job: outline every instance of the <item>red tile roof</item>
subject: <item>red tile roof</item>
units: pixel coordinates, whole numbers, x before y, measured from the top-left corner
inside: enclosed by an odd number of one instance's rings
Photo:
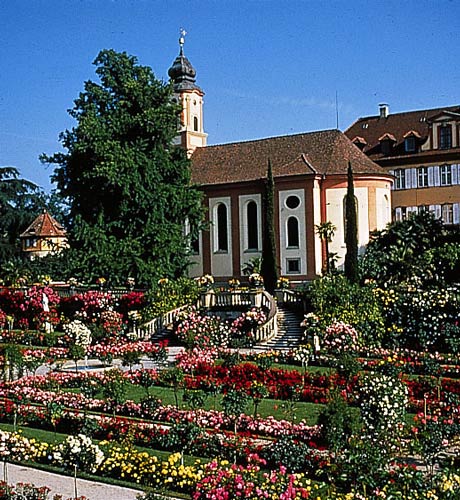
[[[414,137],[420,136],[420,144],[426,141],[430,128],[430,121],[443,114],[447,114],[456,117],[460,111],[460,106],[457,105],[448,107],[389,114],[387,117],[380,117],[379,115],[360,118],[344,132],[351,140],[358,136],[364,138],[367,143],[363,150],[370,158],[375,159],[383,158],[379,143],[379,139],[386,133],[391,134],[395,137],[396,141],[394,155],[404,154],[403,148],[397,146],[404,143],[404,139],[408,132],[413,132]]]
[[[57,222],[47,211],[45,211],[37,217],[30,225],[20,236],[21,238],[32,237],[66,237],[66,232],[62,225]]]
[[[270,158],[274,177],[282,177],[298,175],[330,174],[346,174],[349,160],[355,174],[373,174],[386,175],[385,171],[366,156],[341,132],[337,130],[326,130],[317,132],[307,133],[205,147],[196,149],[192,156],[192,183],[199,185],[212,185],[252,181],[266,177],[268,161]]]

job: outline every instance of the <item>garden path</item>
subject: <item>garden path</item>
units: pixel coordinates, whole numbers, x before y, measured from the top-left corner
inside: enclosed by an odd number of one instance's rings
[[[61,495],[65,498],[74,498],[74,482],[72,477],[60,475],[20,465],[8,464],[7,467],[8,479],[8,483],[14,485],[20,482],[25,483],[31,483],[38,487],[45,486],[51,489],[50,498],[57,494]],[[84,496],[89,500],[135,500],[142,491],[81,479],[77,479],[77,492],[79,496]],[[3,462],[0,466],[0,477],[3,477]]]

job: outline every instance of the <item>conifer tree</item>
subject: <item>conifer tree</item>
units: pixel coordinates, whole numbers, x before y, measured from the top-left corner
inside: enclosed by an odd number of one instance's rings
[[[349,161],[347,176],[346,212],[346,232],[345,236],[346,248],[345,264],[344,268],[345,274],[348,280],[354,283],[358,282],[358,250],[357,227],[357,212],[356,199],[354,193],[354,188],[353,173],[351,164]]]
[[[274,222],[274,181],[272,171],[271,161],[269,159],[268,164],[267,177],[265,186],[264,201],[264,225],[263,246],[261,268],[261,273],[264,280],[265,289],[270,293],[273,293],[276,287],[278,275],[276,261],[276,248]]]

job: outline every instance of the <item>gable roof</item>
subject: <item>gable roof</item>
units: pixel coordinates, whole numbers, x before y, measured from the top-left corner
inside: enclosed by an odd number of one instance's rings
[[[20,236],[21,238],[32,237],[36,238],[39,237],[66,237],[66,232],[62,225],[58,223],[46,210],[38,216]]]
[[[317,132],[275,137],[264,139],[197,148],[192,155],[192,183],[199,185],[207,185],[245,182],[266,178],[268,161],[271,161],[274,178],[298,175],[333,174],[346,174],[349,160],[355,174],[370,174],[387,175],[385,171],[364,154],[341,132],[337,130],[326,130]]]
[[[367,144],[362,150],[372,158],[379,158],[383,156],[379,145],[379,139],[386,134],[390,134],[394,136],[397,144],[403,143],[408,132],[412,131],[415,137],[419,134],[421,143],[426,142],[430,129],[430,122],[440,116],[447,114],[456,118],[460,110],[460,106],[457,105],[448,107],[389,114],[385,117],[380,117],[379,115],[360,118],[353,123],[344,133],[352,140],[357,137],[364,138]]]

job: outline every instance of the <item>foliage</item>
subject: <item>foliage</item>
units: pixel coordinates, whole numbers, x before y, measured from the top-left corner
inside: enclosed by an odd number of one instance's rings
[[[358,430],[359,421],[357,413],[349,406],[341,393],[336,390],[332,392],[329,402],[323,409],[318,417],[318,423],[321,427],[321,435],[330,450],[336,454],[344,450],[347,446],[350,439]]]
[[[95,444],[93,443],[89,437],[82,434],[76,435],[78,436],[69,435],[64,442],[57,446],[56,450],[53,453],[53,459],[67,469],[71,469],[76,466],[80,471],[95,472],[104,459],[104,455],[100,448]]]
[[[419,214],[411,214],[407,219],[389,224],[385,230],[372,233],[371,237],[360,263],[360,270],[362,279],[374,279],[381,286],[391,284],[398,284],[406,281],[410,278],[417,278],[421,284],[446,283],[451,283],[458,279],[460,267],[460,232],[444,228],[441,221],[435,218],[431,213],[424,212]]]
[[[248,276],[254,273],[260,273],[261,271],[261,258],[259,257],[253,257],[255,258],[251,258],[248,262],[246,262],[242,269],[243,274],[247,276]]]
[[[319,235],[320,239],[325,242],[326,258],[325,264],[324,268],[325,274],[329,274],[334,268],[334,262],[333,255],[330,254],[329,249],[329,243],[331,243],[334,236],[336,230],[336,226],[330,221],[327,221],[315,226],[315,232]]]
[[[145,298],[147,304],[141,312],[144,322],[174,309],[181,306],[195,304],[200,292],[200,287],[196,280],[183,277],[175,280],[160,280],[153,289],[146,293]]]
[[[44,207],[46,203],[45,196],[36,185],[19,177],[19,172],[16,168],[15,167],[0,167],[0,261],[4,263],[20,253],[20,243],[19,236],[40,212]],[[8,278],[2,273],[4,278]]]
[[[364,429],[363,433],[368,436],[375,446],[379,445],[385,449],[388,454],[390,451],[390,447],[395,444],[396,440],[400,437],[405,415],[406,407],[408,402],[407,387],[400,378],[392,377],[387,375],[376,373],[368,373],[360,377],[357,397],[361,412],[361,417],[364,424]]]
[[[423,286],[415,279],[414,279],[391,288],[376,289],[376,293],[383,306],[387,324],[387,342],[391,345],[415,347],[419,349],[424,349],[431,346],[449,352],[452,347],[455,351],[458,340],[456,334],[458,323],[458,312],[460,305],[460,288],[456,285],[445,287],[431,286],[427,285]]]
[[[334,321],[341,321],[354,327],[358,332],[364,343],[370,345],[380,345],[385,332],[385,326],[379,300],[374,291],[373,284],[362,286],[350,282],[341,275],[329,275],[313,281],[308,288],[304,289],[303,295],[309,300],[314,313],[320,318],[323,329]]]
[[[268,164],[267,177],[265,186],[264,201],[264,226],[265,230],[263,234],[263,244],[261,265],[260,272],[264,279],[265,287],[269,293],[273,293],[276,287],[278,275],[276,253],[276,244],[274,224],[274,181],[272,171],[271,161],[269,159]]]
[[[42,161],[56,165],[53,178],[57,185],[57,192],[68,202],[70,222],[69,238],[76,276],[91,281],[100,276],[110,276],[113,283],[124,283],[129,276],[141,284],[153,284],[162,276],[176,277],[187,271],[189,240],[183,236],[183,224],[187,218],[192,229],[190,237],[196,237],[201,221],[201,205],[199,192],[190,186],[190,163],[184,150],[174,144],[181,110],[179,105],[173,101],[173,86],[157,80],[149,67],[139,65],[136,58],[113,50],[102,50],[94,61],[100,82],[87,81],[69,113],[77,122],[76,127],[61,133],[61,142],[67,153],[57,153],[51,156],[42,155]]]
[[[353,173],[351,163],[348,164],[347,178],[346,211],[346,224],[345,233],[346,253],[344,267],[345,275],[350,282],[355,283],[358,281],[358,247],[357,224],[357,212],[356,199],[354,193],[354,188]]]

